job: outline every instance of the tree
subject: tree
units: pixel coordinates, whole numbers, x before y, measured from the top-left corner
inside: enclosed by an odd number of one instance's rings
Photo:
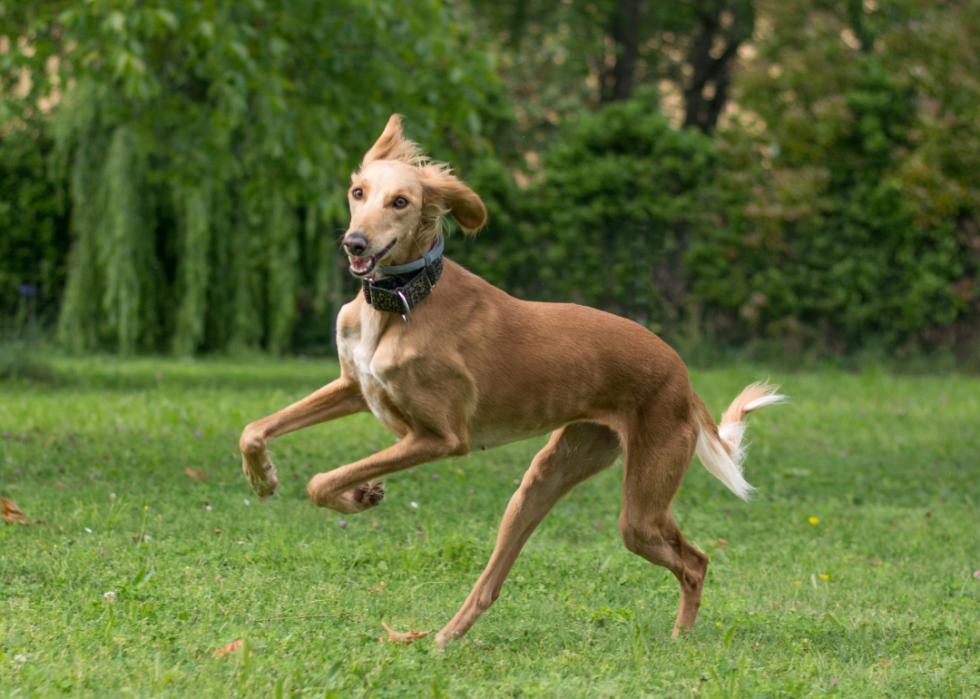
[[[952,346],[975,355],[980,322],[980,162],[980,63],[977,38],[980,34],[980,3],[907,0],[868,0],[838,4],[805,0],[759,2],[766,29],[735,77],[739,118],[753,124],[750,129],[733,128],[726,136],[744,155],[727,166],[729,182],[746,197],[740,210],[733,206],[729,224],[699,246],[691,265],[706,271],[698,280],[696,294],[712,309],[736,309],[747,335],[789,339],[798,344],[826,343],[838,351],[858,349],[872,338],[886,346]]]
[[[488,151],[494,121],[507,113],[487,55],[464,39],[453,13],[437,0],[364,0],[326,3],[315,0],[192,1],[74,0],[67,2],[7,3],[0,14],[0,33],[7,38],[0,73],[4,123],[17,125],[45,104],[64,166],[69,170],[73,245],[59,326],[61,340],[77,350],[108,348],[123,352],[168,349],[183,355],[203,349],[262,347],[278,353],[290,345],[300,286],[312,286],[313,305],[328,315],[327,300],[340,301],[334,249],[335,230],[344,223],[347,176],[392,112],[405,112],[412,135],[440,155],[462,161]]]
[[[684,84],[685,112],[684,125],[696,127],[706,133],[714,129],[728,100],[731,73],[740,46],[752,36],[755,23],[755,13],[752,0],[706,0],[695,5],[696,28],[687,53],[687,63],[691,68],[691,76]]]
[[[729,97],[730,74],[740,46],[752,36],[755,23],[754,0],[691,0],[675,3],[654,3],[641,0],[572,0],[568,2],[470,0],[469,5],[487,31],[497,35],[504,73],[525,129],[539,138],[562,118],[572,118],[581,109],[596,109],[611,102],[631,99],[640,89],[659,89],[662,104],[679,97],[684,107],[680,122],[708,133],[715,128]]]

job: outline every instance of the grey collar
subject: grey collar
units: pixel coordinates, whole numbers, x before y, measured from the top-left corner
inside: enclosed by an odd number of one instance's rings
[[[385,275],[399,275],[408,273],[423,269],[432,265],[435,260],[441,256],[444,250],[444,239],[441,235],[433,248],[421,258],[412,262],[401,265],[390,266],[380,265],[376,265],[374,270]]]

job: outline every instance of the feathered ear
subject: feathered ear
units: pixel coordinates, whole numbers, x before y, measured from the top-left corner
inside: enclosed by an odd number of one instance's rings
[[[381,136],[365,155],[361,164],[362,168],[372,162],[378,160],[398,160],[413,165],[418,164],[422,159],[418,145],[404,137],[401,124],[401,116],[397,114],[392,114]]]
[[[446,166],[432,164],[421,167],[422,181],[425,198],[444,212],[449,212],[467,234],[472,234],[484,225],[487,219],[487,212],[485,206],[479,196],[450,172]]]

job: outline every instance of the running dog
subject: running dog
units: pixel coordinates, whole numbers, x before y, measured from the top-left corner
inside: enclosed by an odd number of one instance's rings
[[[627,549],[671,571],[680,583],[680,605],[672,635],[695,625],[709,558],[686,541],[670,513],[671,502],[695,453],[708,470],[743,500],[753,491],[742,475],[740,446],[748,413],[784,399],[767,383],[751,384],[734,400],[718,426],[692,387],[684,362],[666,343],[638,323],[585,306],[518,300],[442,256],[442,219],[449,213],[468,235],[482,227],[488,217],[482,200],[443,164],[432,162],[403,134],[400,117],[394,114],[352,178],[348,195],[352,221],[342,240],[352,273],[361,279],[362,291],[340,311],[337,332],[341,377],[304,399],[245,428],[240,440],[245,475],[260,500],[273,495],[279,483],[267,450],[270,441],[289,432],[368,410],[400,440],[387,449],[311,478],[306,491],[314,504],[351,515],[375,507],[384,496],[382,476],[429,462],[551,433],[550,441],[533,460],[505,511],[492,556],[462,608],[435,638],[440,645],[463,636],[499,596],[502,585],[526,541],[551,508],[576,485],[622,458],[625,466],[619,526]]]

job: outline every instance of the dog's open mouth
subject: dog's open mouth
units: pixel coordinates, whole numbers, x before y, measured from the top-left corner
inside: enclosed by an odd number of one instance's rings
[[[352,273],[357,276],[363,276],[368,274],[374,270],[378,261],[384,257],[394,246],[397,241],[397,237],[377,254],[370,256],[349,256],[349,267]]]

